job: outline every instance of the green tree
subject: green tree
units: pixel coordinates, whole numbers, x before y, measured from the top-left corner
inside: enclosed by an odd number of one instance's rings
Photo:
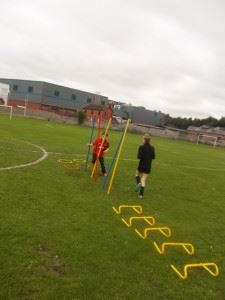
[[[85,119],[85,113],[83,111],[79,111],[78,114],[78,124],[83,124]]]
[[[223,127],[225,127],[225,117],[221,117],[221,118],[218,122],[218,126]]]
[[[213,127],[222,126],[220,127],[225,127],[225,117],[223,117],[219,120],[218,120],[215,118],[210,116],[206,118],[202,119],[194,118],[196,119],[188,118],[176,117],[172,117],[168,114],[165,118],[165,122],[166,126],[173,126],[180,129],[186,129],[190,126],[195,126],[199,127],[200,126],[205,125]]]

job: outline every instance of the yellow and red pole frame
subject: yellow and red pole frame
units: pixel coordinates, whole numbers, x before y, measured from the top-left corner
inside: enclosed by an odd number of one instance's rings
[[[98,121],[98,133],[97,137],[100,138],[101,125],[102,121],[102,117],[101,112],[99,112]]]
[[[104,142],[106,138],[106,136],[108,132],[109,128],[111,124],[111,120],[113,119],[110,118],[107,125],[103,138],[102,142],[100,146],[100,148],[98,153],[97,158],[93,167],[91,175],[91,178],[93,178],[97,165],[99,156],[100,156],[101,150],[103,146]]]
[[[118,165],[118,164],[120,157],[123,146],[127,132],[129,125],[131,121],[131,119],[128,119],[126,125],[122,141],[121,142],[120,146],[116,160],[114,168],[112,174],[109,184],[109,186],[107,192],[108,196],[110,194],[111,190],[115,175]]]
[[[90,145],[92,142],[94,132],[95,124],[95,117],[96,116],[92,117],[92,125],[90,138],[89,143]],[[86,157],[84,170],[87,171],[88,165],[89,156],[90,152],[90,146],[88,146],[87,151]]]

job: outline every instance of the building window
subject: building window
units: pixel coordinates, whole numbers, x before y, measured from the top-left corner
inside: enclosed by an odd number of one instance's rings
[[[54,92],[54,96],[58,97],[60,94],[58,90],[55,90]]]
[[[71,98],[73,99],[71,100],[76,100],[76,95],[74,94],[72,94]]]
[[[91,103],[91,98],[87,98],[87,103],[91,104],[89,103]]]
[[[13,86],[13,90],[16,91],[18,90],[18,85],[14,84]]]
[[[31,86],[28,87],[28,92],[31,93],[33,92],[33,87]]]
[[[105,105],[105,101],[103,99],[101,102],[102,105]]]

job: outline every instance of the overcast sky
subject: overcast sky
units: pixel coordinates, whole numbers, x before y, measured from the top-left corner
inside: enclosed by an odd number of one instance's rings
[[[50,82],[95,93],[97,91],[113,100],[131,103],[136,106],[143,106],[152,110],[159,110],[172,116],[201,117],[212,116],[218,118],[225,115],[225,0],[63,0],[0,0],[1,7],[0,18],[0,77],[38,80]]]

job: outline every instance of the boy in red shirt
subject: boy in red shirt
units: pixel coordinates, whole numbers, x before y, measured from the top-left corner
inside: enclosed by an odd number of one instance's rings
[[[106,167],[105,169],[104,160],[104,154],[108,152],[109,150],[108,134],[104,135],[106,134],[103,133],[101,137],[96,139],[92,144],[89,144],[89,146],[93,146],[94,147],[93,149],[92,164],[94,165],[98,157],[101,166],[102,174],[105,176],[107,176]],[[105,139],[104,138],[105,135]]]

